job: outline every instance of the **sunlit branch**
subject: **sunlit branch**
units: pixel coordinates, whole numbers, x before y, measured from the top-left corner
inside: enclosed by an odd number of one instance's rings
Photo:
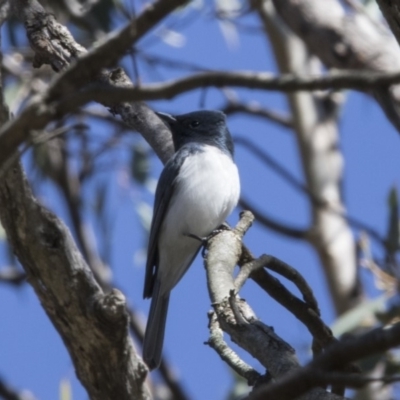
[[[100,83],[91,85],[80,91],[73,91],[70,86],[76,88],[74,81],[75,75],[80,73],[80,68],[86,68],[86,62],[76,63],[71,72],[67,71],[41,96],[34,101],[22,112],[18,118],[5,125],[0,131],[0,142],[2,150],[0,154],[0,163],[24,141],[30,129],[42,129],[51,121],[76,110],[91,101],[96,101],[109,106],[116,103],[164,99],[169,99],[186,92],[200,88],[211,87],[238,87],[252,89],[282,91],[286,92],[304,90],[337,89],[351,88],[364,91],[377,87],[384,87],[400,81],[400,73],[376,73],[361,71],[347,71],[334,72],[319,76],[307,76],[287,75],[275,76],[269,73],[239,72],[208,72],[196,74],[183,78],[155,84],[144,85],[140,87],[117,87]],[[85,56],[87,63],[94,62],[89,56]],[[59,101],[55,101],[62,93],[64,98]],[[93,55],[94,60],[98,59]],[[68,97],[64,95],[70,93]]]

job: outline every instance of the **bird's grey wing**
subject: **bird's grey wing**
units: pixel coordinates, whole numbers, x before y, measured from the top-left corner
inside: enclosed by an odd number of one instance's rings
[[[179,151],[169,160],[161,174],[156,190],[153,217],[151,226],[149,239],[144,290],[143,294],[144,298],[148,298],[152,296],[153,289],[158,267],[158,251],[157,247],[160,230],[176,185],[176,179],[180,169],[187,155],[188,155],[186,151]]]

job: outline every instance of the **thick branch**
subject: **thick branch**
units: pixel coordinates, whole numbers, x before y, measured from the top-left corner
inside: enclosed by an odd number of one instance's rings
[[[66,227],[51,213],[38,204],[32,195],[19,163],[3,171],[0,188],[0,218],[10,243],[26,272],[28,280],[34,288],[43,306],[62,338],[72,358],[79,378],[92,399],[116,398],[121,399],[148,399],[150,395],[144,381],[147,373],[147,369],[135,352],[128,331],[129,321],[123,295],[115,289],[108,294],[103,293],[77,249]],[[31,115],[33,124],[37,123],[36,116],[41,124],[45,119],[38,106]],[[1,127],[7,119],[8,112],[1,97],[0,107]],[[16,136],[26,135],[32,127],[27,126],[26,132],[19,132]],[[24,2],[24,6],[36,4]]]
[[[372,22],[369,18],[361,13],[347,13],[339,0],[284,0],[274,0],[273,2],[280,16],[290,29],[302,39],[311,53],[316,55],[328,68],[368,70],[378,72],[386,72],[390,73],[400,68],[400,52],[397,44],[384,25],[376,21]],[[400,132],[400,86],[396,84],[389,88],[376,88],[371,91],[380,104],[386,115],[396,128]],[[382,1],[380,2],[394,5],[385,7],[391,11],[395,11],[396,7],[393,2]],[[396,13],[388,21],[394,23]],[[260,3],[264,0],[257,0],[255,2]]]
[[[325,271],[337,313],[345,312],[361,297],[358,288],[354,240],[349,226],[345,217],[346,210],[342,201],[341,188],[341,182],[343,170],[343,156],[338,145],[339,138],[337,127],[337,111],[340,104],[340,96],[333,94],[326,98],[322,98],[306,91],[289,94],[288,99],[294,120],[295,130],[308,191],[310,195],[312,211],[312,220],[306,236],[318,253]],[[319,65],[309,55],[303,43],[290,31],[285,26],[277,15],[271,2],[254,1],[258,7],[258,12],[266,30],[270,37],[280,70],[285,73],[313,73],[320,70]]]
[[[48,148],[49,156],[50,170],[49,175],[60,188],[65,198],[73,226],[76,234],[77,242],[97,281],[105,293],[109,292],[114,288],[119,288],[111,279],[112,273],[110,273],[109,268],[98,255],[97,249],[93,245],[87,232],[87,228],[82,221],[79,210],[81,205],[80,183],[72,168],[68,168],[67,159],[63,155],[62,149],[65,145],[64,142],[53,142],[50,150]],[[171,393],[173,400],[183,400],[189,398],[171,368],[164,358],[161,363],[160,368],[160,372]],[[143,343],[144,333],[143,321],[131,304],[127,309],[131,331],[137,339],[139,343]],[[2,272],[0,269],[0,282],[2,282]],[[21,277],[24,278],[25,274]]]
[[[33,287],[49,317],[61,336],[72,358],[78,377],[87,390],[91,399],[117,398],[122,399],[146,399],[150,397],[144,382],[147,369],[134,350],[128,331],[129,322],[125,307],[125,299],[119,291],[104,294],[96,282],[89,268],[81,256],[68,230],[60,220],[36,202],[31,193],[19,164],[16,164],[3,179],[0,189],[0,219],[15,253],[18,257],[26,272],[28,280]]]
[[[91,101],[97,101],[108,106],[114,103],[113,109],[120,114],[126,123],[141,132],[164,162],[171,156],[171,142],[167,140],[169,132],[157,117],[143,104],[129,104],[120,102],[135,102],[147,100],[168,99],[191,90],[212,86],[217,87],[231,86],[252,89],[285,91],[314,90],[330,88],[351,88],[359,90],[364,90],[375,87],[385,87],[395,82],[400,82],[400,72],[386,74],[348,71],[339,73],[333,72],[322,76],[298,76],[289,74],[278,77],[268,73],[238,72],[212,72],[196,74],[191,76],[163,83],[154,84],[138,87],[128,87],[132,85],[120,70],[115,73],[110,74],[108,81],[120,87],[97,84],[80,91],[72,93],[58,102],[53,102],[54,92],[58,93],[60,87],[65,87],[71,84],[70,80],[74,75],[62,75],[56,83],[50,86],[47,92],[33,100],[18,118],[4,125],[0,131],[0,164],[4,162],[16,149],[23,142],[28,139],[30,131],[42,129],[51,121],[76,110]],[[155,136],[151,136],[150,132],[161,132]]]
[[[50,121],[76,109],[71,103],[68,107],[55,107],[54,101],[60,97],[64,97],[69,93],[73,93],[84,84],[100,80],[120,86],[126,86],[131,83],[126,76],[119,73],[117,79],[104,71],[100,74],[101,69],[113,65],[138,40],[163,18],[177,7],[185,4],[185,0],[160,0],[147,8],[139,17],[135,19],[119,32],[80,58],[68,69],[56,79],[44,94],[36,97],[20,116],[12,122],[7,123],[0,132],[0,166],[12,155],[21,143],[29,138],[30,131],[36,129],[43,129]],[[77,56],[85,53],[85,49],[74,41],[66,28],[57,23],[51,15],[46,12],[36,0],[15,2],[14,7],[18,10],[17,15],[22,18],[27,28],[27,34],[33,49],[37,55],[37,66],[43,63],[49,63],[55,71],[59,71],[74,60]],[[116,110],[131,128],[138,128],[164,162],[172,154],[171,140],[167,140],[170,134],[163,123],[143,104],[132,105],[122,104]],[[109,105],[109,99],[105,98],[104,102]],[[121,103],[117,98],[114,103]],[[88,99],[79,104],[85,104]]]
[[[384,329],[380,328],[372,331],[362,336],[351,339],[332,345],[325,353],[318,357],[307,366],[292,373],[281,379],[277,382],[259,389],[249,398],[252,400],[259,400],[269,398],[273,399],[288,400],[292,399],[306,392],[316,385],[321,384],[321,380],[319,380],[318,372],[336,370],[350,363],[358,360],[364,357],[380,353],[400,344],[400,322],[390,328]]]
[[[253,219],[249,217],[250,213],[246,212],[242,214],[242,219],[235,230],[231,231],[224,230],[209,241],[208,246],[208,253],[205,261],[207,272],[207,277],[210,296],[221,328],[230,335],[231,339],[261,362],[267,369],[272,378],[277,378],[300,368],[294,350],[269,327],[258,320],[251,308],[245,301],[235,294],[235,284],[232,274],[235,266],[241,256],[242,249],[241,238]],[[303,400],[318,399],[344,399],[317,388],[306,395]]]
[[[220,88],[229,86],[234,87],[261,90],[289,92],[334,89],[351,89],[365,91],[375,88],[386,88],[395,83],[400,83],[400,71],[383,73],[351,70],[341,71],[334,70],[324,74],[282,74],[278,76],[268,72],[238,71],[218,71],[197,73],[185,77],[164,82],[145,85],[139,87],[121,88],[117,89],[109,86],[93,85],[75,94],[62,105],[69,111],[73,109],[73,103],[78,102],[75,107],[81,106],[90,101],[107,102],[116,102],[120,99],[124,101],[133,101],[169,99],[192,90],[209,87],[215,87]]]

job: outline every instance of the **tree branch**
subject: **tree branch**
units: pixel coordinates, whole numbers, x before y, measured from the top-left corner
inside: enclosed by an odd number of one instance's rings
[[[255,260],[249,250],[243,247],[242,259],[239,261],[240,271],[235,281],[235,287],[241,287],[245,280],[249,276],[276,301],[284,307],[306,326],[316,343],[314,346],[316,354],[324,348],[336,341],[329,327],[321,320],[318,306],[315,300],[301,300],[290,292],[280,281],[269,273],[265,268],[271,267],[277,258],[270,256],[264,255]]]
[[[356,265],[354,239],[346,218],[346,210],[342,200],[341,187],[343,168],[343,156],[338,145],[339,139],[337,123],[338,109],[342,101],[341,96],[333,93],[324,98],[313,93],[303,91],[289,94],[288,99],[294,120],[295,130],[301,158],[307,190],[310,194],[312,217],[308,231],[307,238],[318,253],[337,312],[341,313],[347,310],[361,298]],[[303,42],[296,37],[283,23],[277,14],[272,3],[255,0],[255,6],[266,31],[270,37],[280,70],[285,73],[313,73],[321,71],[321,66],[315,58],[310,56]]]
[[[339,0],[326,0],[322,3],[318,0],[272,0],[280,16],[291,30],[302,39],[311,53],[315,55],[329,68],[366,70],[378,72],[386,72],[390,73],[400,69],[400,53],[398,45],[383,24],[377,29],[378,21],[371,22],[369,18],[360,13],[347,13]],[[372,88],[371,92],[379,103],[388,118],[400,133],[400,87],[397,82],[392,82],[397,84],[389,88]],[[395,12],[388,23],[394,23],[396,6],[386,6],[385,9]],[[254,0],[255,3],[262,4],[264,0]],[[381,0],[381,3],[395,3]]]
[[[101,81],[124,87],[132,84],[124,73],[120,72],[111,74],[105,71],[100,74],[101,69],[114,64],[134,42],[138,40],[165,16],[177,7],[185,4],[186,0],[160,0],[145,9],[139,17],[135,19],[119,32],[77,60],[76,56],[84,54],[85,50],[75,42],[65,27],[57,23],[53,17],[45,11],[39,3],[35,0],[28,2],[20,0],[13,5],[19,17],[23,18],[31,45],[37,56],[36,61],[38,66],[42,63],[49,63],[56,72],[65,68],[67,64],[74,60],[76,61],[68,68],[52,83],[44,94],[36,97],[18,118],[5,124],[0,131],[0,165],[15,152],[18,146],[29,137],[30,130],[42,129],[53,119],[69,113],[77,108],[70,103],[68,108],[60,107],[53,108],[55,100],[72,93],[85,84],[89,82]],[[131,128],[139,129],[162,160],[166,161],[173,152],[169,131],[157,116],[143,104],[132,105],[120,104],[120,100],[115,100],[119,105],[113,108]],[[110,106],[109,100],[105,98],[105,102]]]
[[[249,210],[254,214],[257,221],[265,227],[270,229],[276,232],[291,238],[296,239],[300,239],[302,240],[307,239],[308,231],[304,229],[300,229],[296,227],[286,225],[277,221],[266,215],[265,211],[261,212],[252,205],[245,199],[242,196],[239,201],[240,206],[244,209]]]
[[[65,198],[70,216],[76,235],[78,244],[96,279],[103,291],[107,293],[118,287],[111,279],[112,274],[108,267],[99,256],[88,235],[80,214],[81,198],[79,178],[73,173],[67,162],[67,158],[63,157],[61,149],[65,146],[64,142],[56,144],[53,140],[53,146],[49,150],[50,176],[59,187]],[[162,376],[171,393],[173,400],[186,400],[188,397],[183,388],[179,383],[170,366],[163,357],[163,359],[159,369]],[[129,323],[131,331],[141,344],[143,342],[144,334],[144,328],[138,315],[134,308],[130,305],[126,310],[129,315]],[[0,272],[0,281],[1,279],[1,270]]]
[[[228,86],[264,90],[271,90],[289,92],[307,90],[315,90],[333,88],[338,89],[349,88],[363,91],[369,89],[379,87],[386,87],[394,83],[400,82],[400,73],[373,73],[358,71],[352,71],[332,72],[322,76],[301,76],[288,74],[277,77],[270,73],[238,72],[209,72],[201,73],[163,83],[144,85],[140,87],[131,87],[131,83],[122,71],[118,69],[109,74],[102,74],[102,80],[115,85],[105,84],[94,84],[80,91],[74,91],[68,86],[75,87],[70,79],[74,80],[75,74],[61,75],[57,81],[53,83],[45,93],[33,99],[28,107],[22,112],[18,118],[4,125],[0,130],[0,164],[2,164],[28,136],[30,131],[42,129],[51,121],[76,110],[91,101],[97,101],[111,108],[120,115],[130,127],[140,131],[145,138],[164,162],[170,157],[172,151],[171,141],[167,140],[169,133],[164,124],[143,104],[135,105],[120,102],[136,102],[148,100],[169,99],[186,92],[200,88],[209,87],[224,87]],[[62,88],[69,88],[65,91],[70,94],[59,101],[55,102],[55,94],[60,95]],[[161,132],[154,136],[149,132]],[[83,68],[85,64],[79,64]]]
[[[72,240],[68,231],[60,221],[36,202],[31,193],[20,166],[17,164],[3,172],[0,188],[0,217],[14,251],[18,256],[27,273],[29,281],[36,291],[48,315],[61,335],[74,362],[78,377],[86,388],[91,399],[100,399],[117,397],[123,399],[146,399],[150,397],[147,387],[143,384],[148,370],[135,353],[128,331],[129,319],[126,310],[124,297],[117,290],[105,295],[95,281],[88,267],[81,257]],[[33,125],[39,120],[39,124],[45,125],[47,119],[37,110],[31,114]],[[1,127],[7,119],[8,112],[2,100],[0,109]],[[25,3],[24,6],[34,5],[40,12],[34,17],[44,17],[48,16],[37,2]],[[46,37],[47,33],[45,27],[38,23],[43,32],[35,32]],[[43,46],[43,50],[51,52],[56,46]],[[19,132],[20,140],[32,127],[28,126],[26,133]],[[160,2],[169,7],[177,2]],[[70,45],[80,47],[67,37]],[[54,61],[53,69],[57,69],[58,64]],[[38,57],[42,60],[46,58],[43,54]],[[51,88],[58,88],[57,81]],[[28,26],[32,27],[32,21],[28,21]]]
[[[242,249],[241,240],[244,234],[250,226],[253,220],[252,213],[244,212],[235,230],[224,230],[210,240],[207,245],[208,252],[205,261],[208,286],[211,300],[220,326],[224,331],[230,335],[233,341],[261,362],[267,369],[272,378],[278,378],[300,367],[293,349],[270,328],[259,321],[250,307],[245,301],[235,294],[235,283],[232,275],[235,265],[241,257]],[[316,388],[302,400],[320,399],[339,399],[343,398]]]
[[[253,386],[261,379],[261,375],[259,373],[244,362],[239,357],[233,350],[229,348],[223,338],[223,333],[219,325],[217,317],[215,312],[209,312],[209,324],[210,336],[206,344],[213,348],[220,356],[222,360],[226,362],[236,373],[243,377],[247,380],[249,386]]]
[[[229,100],[226,106],[221,108],[221,111],[228,115],[236,114],[241,113],[253,116],[256,116],[275,123],[285,128],[289,129],[293,129],[293,123],[290,117],[287,116],[282,113],[264,108],[262,108],[259,104],[247,103],[242,103],[236,100]]]
[[[0,218],[10,243],[24,268],[29,282],[33,287],[50,319],[61,336],[73,360],[77,375],[92,399],[114,398],[115,395],[120,399],[149,399],[149,393],[144,383],[147,370],[135,351],[128,332],[129,319],[125,307],[125,299],[120,292],[114,291],[105,295],[96,282],[89,268],[81,256],[64,224],[51,213],[38,204],[32,195],[18,163],[6,175],[0,186]]]
[[[250,151],[266,165],[267,165],[294,188],[294,189],[308,197],[313,207],[318,207],[346,219],[349,224],[354,228],[364,230],[375,240],[386,249],[386,240],[373,228],[367,224],[351,216],[330,208],[328,204],[313,193],[305,184],[300,181],[286,169],[283,165],[272,158],[267,152],[263,151],[252,142],[243,137],[235,137],[235,143],[243,146]],[[257,209],[242,197],[239,203],[244,209],[249,209],[256,216],[256,220],[268,228],[280,233],[296,239],[307,239],[307,230],[303,230],[295,227],[291,227],[278,222]]]
[[[319,373],[324,372],[334,371],[350,363],[358,360],[364,357],[383,352],[400,344],[400,322],[389,328],[379,328],[361,336],[343,341],[331,346],[326,352],[315,359],[305,367],[291,373],[276,382],[258,389],[249,397],[249,400],[259,400],[269,398],[283,400],[289,400],[295,398],[308,391],[313,387],[322,383],[327,383],[321,381]],[[368,383],[367,379],[364,383]]]

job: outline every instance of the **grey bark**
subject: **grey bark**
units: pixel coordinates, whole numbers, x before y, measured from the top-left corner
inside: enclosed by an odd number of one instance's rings
[[[292,112],[296,135],[307,186],[311,194],[310,205],[313,217],[308,229],[307,238],[319,255],[327,280],[336,310],[340,314],[349,309],[361,299],[357,274],[354,239],[345,217],[345,207],[342,201],[341,184],[344,160],[338,145],[337,108],[340,104],[340,97],[324,97],[315,93],[302,91],[287,95]],[[316,68],[319,73],[318,61],[310,57],[303,44],[282,22],[271,3],[257,0],[255,4],[271,41],[279,68],[284,73],[312,74]]]
[[[231,231],[223,231],[208,242],[208,253],[205,261],[209,294],[220,326],[231,338],[234,342],[244,349],[255,358],[267,369],[268,373],[273,380],[281,378],[298,370],[300,366],[293,348],[278,336],[273,329],[260,321],[246,301],[238,296],[233,276],[234,269],[242,254],[242,248],[241,239],[251,224],[252,220],[251,214],[245,212],[236,228]],[[313,388],[298,400],[343,400],[343,397],[327,392],[320,388]]]
[[[392,34],[382,24],[378,29],[379,21],[373,22],[366,15],[359,13],[346,13],[343,7],[338,0],[272,0],[279,14],[288,27],[302,39],[312,54],[316,55],[328,68],[364,70],[382,72],[391,72],[400,70],[400,50]],[[387,89],[377,89],[371,92],[378,101],[388,118],[400,133],[400,85],[394,85]]]
[[[38,203],[33,197],[20,165],[16,163],[7,171],[0,184],[0,220],[7,234],[8,241],[24,268],[29,282],[33,287],[45,311],[61,336],[75,366],[77,374],[92,400],[116,399],[150,399],[149,391],[144,383],[147,370],[134,349],[128,330],[129,319],[125,306],[125,297],[116,290],[105,295],[95,280],[91,271],[79,252],[67,228],[58,218]],[[2,118],[7,114],[3,103]]]

